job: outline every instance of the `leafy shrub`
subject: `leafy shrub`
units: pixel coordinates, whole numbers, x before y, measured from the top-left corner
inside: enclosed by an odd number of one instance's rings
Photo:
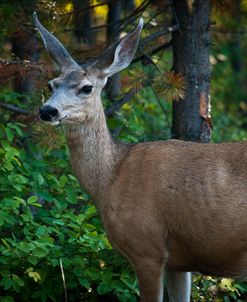
[[[35,145],[23,132],[23,125],[16,123],[9,123],[5,126],[0,125],[0,173],[1,177],[0,190],[1,194],[0,211],[0,291],[2,295],[0,301],[9,302],[18,300],[25,301],[61,301],[64,293],[61,270],[61,263],[64,270],[69,301],[76,301],[80,300],[95,301],[97,295],[114,294],[122,301],[136,301],[137,287],[135,278],[127,263],[112,250],[103,230],[95,208],[91,203],[88,196],[80,188],[75,178],[71,173],[68,162],[68,153],[63,144],[59,150],[46,150],[40,146]]]

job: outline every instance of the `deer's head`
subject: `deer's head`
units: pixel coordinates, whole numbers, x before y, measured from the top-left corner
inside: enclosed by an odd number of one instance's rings
[[[139,38],[143,25],[143,20],[140,19],[139,24],[133,32],[127,34],[117,45],[113,45],[103,52],[93,63],[86,67],[83,67],[76,63],[74,59],[69,54],[63,45],[39,22],[36,12],[34,12],[33,16],[35,24],[41,35],[47,51],[59,66],[61,71],[60,76],[50,81],[49,85],[52,95],[40,109],[40,117],[41,119],[54,125],[69,123],[77,124],[97,118],[97,109],[101,105],[100,96],[101,92],[107,81],[108,77],[120,71],[129,65],[133,58],[138,45]]]

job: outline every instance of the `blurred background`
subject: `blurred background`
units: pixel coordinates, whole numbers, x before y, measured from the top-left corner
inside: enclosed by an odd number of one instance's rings
[[[132,30],[142,15],[145,24],[135,58],[127,69],[109,79],[102,96],[109,129],[114,137],[126,142],[139,142],[175,138],[205,142],[223,142],[247,139],[247,0],[179,0],[86,0],[62,1],[38,0],[2,1],[0,7],[0,199],[0,302],[25,301],[138,301],[138,288],[134,273],[126,261],[113,250],[107,240],[96,210],[89,196],[79,186],[69,165],[68,152],[62,129],[44,125],[37,117],[38,109],[49,96],[48,81],[59,74],[59,70],[46,53],[39,35],[32,22],[32,13],[36,10],[43,25],[59,38],[77,62],[82,64],[93,59],[106,47]],[[247,301],[247,283],[195,274],[193,280],[192,301]],[[65,281],[61,278],[64,270]]]

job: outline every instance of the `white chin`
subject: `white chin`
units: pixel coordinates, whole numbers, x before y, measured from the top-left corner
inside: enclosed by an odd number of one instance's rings
[[[53,121],[49,122],[50,125],[55,126],[59,125],[60,123],[60,122],[58,119],[57,121]]]

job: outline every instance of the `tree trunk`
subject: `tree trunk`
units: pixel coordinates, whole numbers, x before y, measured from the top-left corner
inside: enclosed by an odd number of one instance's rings
[[[36,36],[31,28],[30,23],[29,25],[26,21],[36,9],[37,0],[30,0],[28,6],[21,2],[25,1],[19,1],[19,4],[15,3],[17,1],[9,1],[9,5],[11,5],[14,14],[12,17],[16,22],[16,29],[10,37],[10,41],[12,45],[12,52],[15,56],[21,60],[25,60],[33,62],[38,62],[40,58],[40,49],[38,41]],[[38,81],[41,75],[37,68],[32,70],[27,70],[27,72],[17,76],[13,78],[13,83],[15,91],[23,95],[19,99],[24,102],[28,101],[27,100],[27,96],[24,94],[34,93],[38,86]]]
[[[135,4],[133,0],[125,0],[123,4],[124,4],[124,9],[126,13],[128,13],[132,12],[135,8]]]
[[[79,43],[83,43],[87,45],[91,45],[95,43],[95,37],[94,33],[91,29],[92,25],[92,10],[90,7],[90,0],[73,0],[73,2],[75,13],[74,15],[75,29],[74,33]]]
[[[10,38],[12,45],[12,50],[13,54],[21,60],[27,60],[33,62],[37,62],[40,57],[40,53],[36,36],[35,37],[28,27],[20,26],[13,34]],[[20,77],[16,77],[14,81],[14,87],[17,92],[21,94],[33,93],[37,87],[37,82],[40,77],[40,73],[37,69],[33,69],[28,71],[28,72]],[[26,102],[26,96],[22,95],[19,99]]]
[[[107,38],[108,42],[112,40],[113,38],[117,40],[118,36],[117,32],[118,26],[117,22],[120,21],[121,11],[121,0],[113,0],[115,1],[110,1],[108,5],[109,9],[107,19]],[[107,94],[110,100],[112,100],[120,94],[121,90],[121,80],[119,72],[110,78],[107,87]]]
[[[209,63],[210,43],[210,36],[209,32],[210,26],[210,0],[195,0],[192,7],[188,5],[192,1],[184,0],[173,1],[175,17],[179,23],[180,29],[172,34],[173,50],[174,63],[173,68],[174,72],[184,75],[186,82],[185,97],[179,101],[174,101],[173,106],[173,116],[172,133],[174,138],[209,143],[211,130],[210,115],[210,99],[209,95],[210,81],[210,67]]]

